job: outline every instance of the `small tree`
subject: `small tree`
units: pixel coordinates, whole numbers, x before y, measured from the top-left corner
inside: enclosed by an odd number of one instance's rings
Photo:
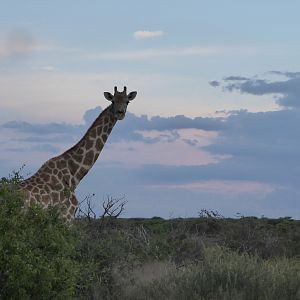
[[[124,196],[120,198],[115,198],[111,196],[107,195],[105,200],[105,197],[102,202],[102,207],[103,211],[99,217],[100,221],[100,228],[103,228],[104,226],[109,220],[118,218],[124,211],[127,201]],[[92,199],[96,194],[89,194],[79,203],[79,207],[77,217],[82,218],[86,218],[90,222],[97,219],[97,216],[94,210],[92,203]]]
[[[78,263],[72,258],[75,256],[75,236],[71,227],[64,223],[59,214],[58,208],[52,207],[48,209],[43,209],[39,206],[35,206],[24,209],[24,200],[21,194],[17,190],[17,184],[21,178],[17,172],[13,177],[0,179],[0,299],[53,299],[72,298],[75,293],[77,276],[79,269]]]

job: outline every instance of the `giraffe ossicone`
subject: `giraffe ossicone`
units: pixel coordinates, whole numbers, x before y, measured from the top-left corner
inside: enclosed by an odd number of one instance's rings
[[[62,209],[62,216],[68,220],[73,219],[78,207],[78,201],[75,195],[75,189],[83,178],[93,166],[102,150],[113,128],[118,120],[124,119],[129,102],[133,100],[137,94],[136,90],[127,94],[126,85],[121,93],[115,85],[113,96],[110,92],[104,92],[104,97],[112,103],[104,110],[100,114],[93,123],[79,142],[59,156],[54,157],[45,162],[37,172],[33,175],[19,184],[19,190],[24,193],[25,204],[28,206],[35,204],[39,204],[45,208],[51,205],[60,205]]]

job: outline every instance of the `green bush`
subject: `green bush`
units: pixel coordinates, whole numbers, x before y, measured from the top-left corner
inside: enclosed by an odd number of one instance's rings
[[[0,299],[70,299],[75,295],[76,289],[76,285],[79,269],[79,265],[74,259],[76,252],[75,236],[72,228],[61,219],[57,208],[51,207],[46,210],[36,206],[24,209],[24,201],[21,194],[16,189],[19,178],[17,175],[10,179],[2,178],[0,181]]]

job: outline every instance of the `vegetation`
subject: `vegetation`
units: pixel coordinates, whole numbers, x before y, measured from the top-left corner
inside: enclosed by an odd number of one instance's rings
[[[242,254],[220,247],[211,247],[203,249],[203,260],[178,270],[174,266],[168,270],[165,276],[158,280],[154,280],[150,283],[137,285],[133,289],[128,296],[128,299],[220,299],[226,300],[255,299],[300,299],[300,266],[299,261],[283,259],[279,260],[265,261],[255,255]]]
[[[75,260],[76,252],[76,240],[73,230],[67,226],[59,216],[58,209],[53,207],[43,211],[38,205],[24,210],[24,202],[21,194],[17,192],[16,185],[20,179],[17,173],[15,176],[9,179],[3,178],[0,182],[0,299],[54,299],[71,298],[75,295],[79,272],[79,263]]]
[[[104,214],[97,219],[91,210],[90,202],[87,206],[88,211],[81,210],[81,217],[77,218],[72,226],[65,224],[60,218],[56,207],[45,210],[35,207],[24,209],[22,196],[15,190],[19,176],[0,180],[0,299],[193,299],[300,299],[300,221],[284,218],[274,219],[247,217],[232,219],[222,217],[216,212],[201,210],[198,218],[165,220],[158,217],[150,219],[125,219],[117,218],[124,208],[124,201],[108,198],[103,204]]]
[[[194,219],[179,219],[165,220],[160,218],[144,219],[113,219],[102,228],[100,220],[92,220],[82,219],[76,220],[76,226],[84,229],[83,253],[86,255],[85,259],[95,267],[89,277],[94,279],[82,294],[83,300],[88,296],[94,299],[247,299],[300,299],[300,222],[286,218],[279,219],[253,218],[230,219],[202,216]]]

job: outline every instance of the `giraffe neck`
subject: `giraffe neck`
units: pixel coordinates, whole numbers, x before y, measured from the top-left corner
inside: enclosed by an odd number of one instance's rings
[[[110,105],[101,113],[87,131],[83,137],[78,143],[68,150],[61,155],[60,157],[66,161],[72,178],[72,184],[73,188],[75,188],[92,167],[96,161],[104,146],[117,120],[112,113],[112,105]]]

